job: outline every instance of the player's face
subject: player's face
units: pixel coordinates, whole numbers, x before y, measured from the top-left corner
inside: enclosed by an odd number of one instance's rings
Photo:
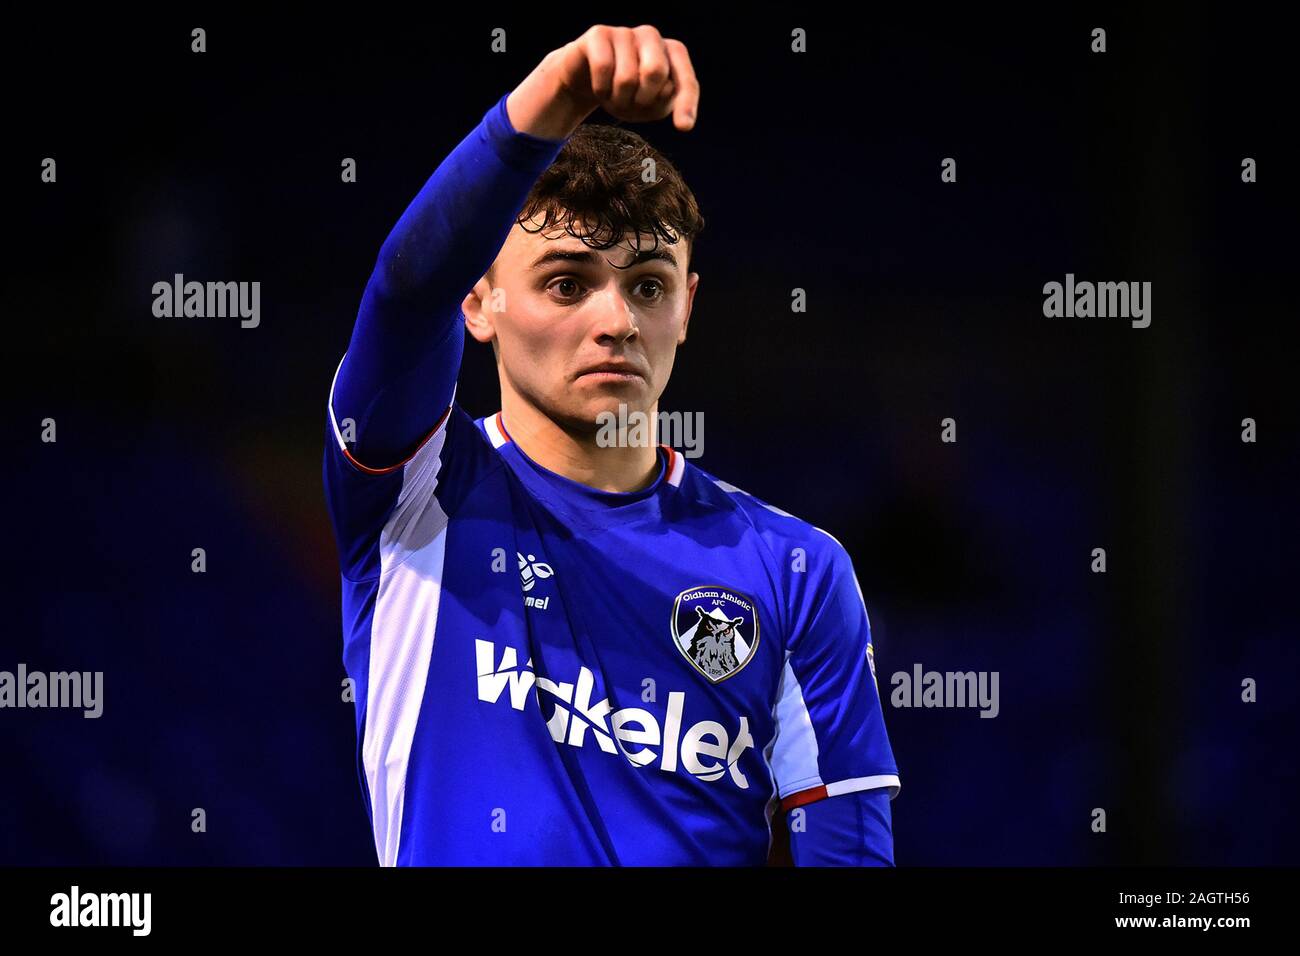
[[[503,389],[510,388],[562,426],[580,433],[595,432],[601,412],[618,414],[620,402],[631,411],[650,412],[665,388],[673,366],[677,346],[684,341],[699,274],[687,273],[685,242],[672,245],[643,236],[638,248],[631,232],[620,245],[599,252],[563,232],[528,232],[516,223],[494,266],[495,298],[485,279],[475,290],[488,289],[465,310],[470,331],[479,341],[495,341]]]

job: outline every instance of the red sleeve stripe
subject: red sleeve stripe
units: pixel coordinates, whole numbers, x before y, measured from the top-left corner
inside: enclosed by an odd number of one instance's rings
[[[785,812],[797,807],[819,801],[829,796],[826,785],[823,785],[794,793],[782,799],[781,804],[781,811]]]
[[[890,800],[894,799],[901,788],[898,774],[886,773],[846,779],[795,792],[785,797],[781,802],[782,812],[817,801],[827,797],[867,790],[886,788],[889,792]]]

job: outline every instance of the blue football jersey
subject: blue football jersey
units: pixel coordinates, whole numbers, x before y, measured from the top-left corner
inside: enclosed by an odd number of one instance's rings
[[[596,490],[545,469],[520,451],[500,413],[475,421],[454,400],[413,457],[391,468],[371,469],[355,460],[337,424],[331,392],[324,482],[342,563],[345,667],[356,686],[357,760],[379,860],[385,865],[761,865],[769,858],[773,813],[838,794],[900,786],[875,679],[869,619],[850,557],[833,536],[711,475],[668,446],[659,446],[659,475],[647,488],[627,494]]]

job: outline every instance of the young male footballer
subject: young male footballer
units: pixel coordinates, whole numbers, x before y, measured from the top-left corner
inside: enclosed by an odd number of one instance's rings
[[[633,131],[582,122],[597,108],[626,123],[672,119],[683,132],[694,126],[700,89],[685,46],[653,29],[598,26],[548,55],[439,165],[388,235],[363,295],[351,340],[331,384],[324,480],[341,559],[345,668],[357,687],[358,766],[381,865],[763,865],[772,850],[774,814],[785,815],[795,865],[893,864],[890,801],[900,786],[874,677],[869,620],[849,555],[833,537],[705,472],[665,445],[601,439],[603,414],[640,412],[653,421],[687,327],[700,277],[688,267],[704,219],[677,170]],[[501,391],[501,411],[475,421],[454,401],[464,329],[494,350]]]

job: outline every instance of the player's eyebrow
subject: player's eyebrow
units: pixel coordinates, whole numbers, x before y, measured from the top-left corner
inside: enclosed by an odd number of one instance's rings
[[[554,262],[573,262],[588,265],[598,264],[597,254],[590,250],[552,250],[544,253],[533,262],[529,269],[539,270]],[[651,261],[659,260],[666,262],[675,269],[678,262],[670,250],[658,249],[639,251],[625,268]]]

